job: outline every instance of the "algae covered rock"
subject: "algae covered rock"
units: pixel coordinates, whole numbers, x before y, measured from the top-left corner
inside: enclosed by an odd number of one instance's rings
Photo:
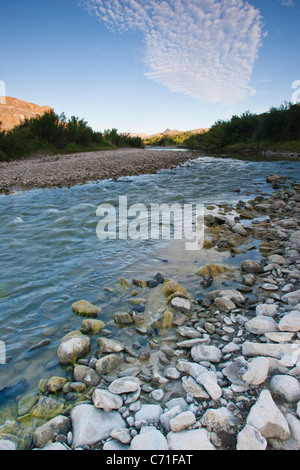
[[[93,318],[95,318],[100,314],[101,310],[101,308],[96,306],[85,300],[80,300],[72,304],[72,308],[73,312],[81,316]]]
[[[60,364],[65,365],[69,364],[73,364],[77,360],[85,356],[89,352],[90,348],[90,338],[82,333],[78,330],[66,334],[62,339],[58,348],[57,354]]]
[[[81,324],[80,331],[85,334],[88,333],[95,335],[99,334],[104,327],[105,326],[103,322],[104,321],[93,319],[84,319]]]
[[[163,284],[163,294],[167,297],[168,297],[175,293],[181,293],[188,297],[188,294],[185,288],[183,288],[180,284],[175,281],[171,280],[172,281],[168,281]]]
[[[62,414],[64,407],[64,403],[62,403],[62,402],[49,397],[43,396],[41,396],[36,406],[32,409],[31,413],[31,417],[47,419],[51,419],[57,416],[58,415]]]
[[[225,273],[227,270],[227,268],[226,267],[222,265],[212,264],[207,264],[199,269],[196,273],[196,274],[200,276],[209,275],[213,276]]]

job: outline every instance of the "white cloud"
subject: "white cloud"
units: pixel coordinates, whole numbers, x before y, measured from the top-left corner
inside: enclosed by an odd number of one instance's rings
[[[280,0],[280,2],[282,6],[286,6],[290,7],[291,6],[295,6],[294,0]]]
[[[251,74],[263,39],[263,27],[260,12],[245,0],[82,0],[81,4],[92,14],[96,14],[101,21],[110,29],[117,32],[129,30],[141,30],[144,35],[145,50],[144,57],[146,68],[145,76],[168,87],[172,91],[186,94],[206,102],[233,103],[254,95],[255,91],[250,85]]]

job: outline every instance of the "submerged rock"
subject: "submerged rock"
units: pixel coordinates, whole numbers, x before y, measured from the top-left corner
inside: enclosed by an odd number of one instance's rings
[[[100,313],[101,312],[101,308],[96,306],[85,300],[81,300],[72,304],[72,308],[73,312],[81,316],[88,317],[96,318]]]

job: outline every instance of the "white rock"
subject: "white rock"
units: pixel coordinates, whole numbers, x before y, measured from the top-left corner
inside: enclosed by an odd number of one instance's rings
[[[129,444],[132,438],[131,439],[131,435],[129,429],[125,428],[116,428],[110,434],[112,438],[122,443],[123,444]]]
[[[191,309],[191,304],[189,300],[180,297],[176,297],[171,300],[171,306],[176,310],[178,310],[184,313],[189,313]]]
[[[277,285],[270,283],[265,283],[262,285],[262,289],[266,290],[267,291],[275,291],[279,290],[279,287]]]
[[[69,431],[70,427],[70,421],[66,416],[58,415],[49,421],[35,429],[34,436],[34,445],[37,447],[44,447],[50,443],[51,443],[54,438],[57,434],[65,434]]]
[[[251,409],[247,419],[247,424],[254,427],[267,439],[271,437],[276,437],[280,439],[288,439],[290,435],[290,432],[288,424],[285,418],[273,400],[271,393],[267,390],[263,390],[258,399]]]
[[[135,426],[138,430],[139,429],[145,425],[152,424],[157,424],[163,412],[163,410],[160,405],[154,404],[143,404],[140,409],[135,415]]]
[[[232,302],[237,303],[244,303],[245,301],[245,297],[238,291],[233,289],[229,289],[227,290],[222,290],[218,293],[217,297],[224,297],[229,298]]]
[[[60,364],[64,365],[73,364],[77,359],[82,357],[88,353],[90,349],[90,338],[79,331],[75,331],[69,333],[62,338],[59,346],[57,352],[58,359]]]
[[[214,346],[204,345],[197,345],[199,346],[194,346],[191,350],[191,354],[194,361],[198,362],[203,361],[207,361],[215,363],[221,362],[220,361],[222,357],[222,352],[218,348]]]
[[[207,369],[203,366],[199,364],[186,361],[187,360],[178,360],[177,364],[176,365],[177,370],[184,373],[185,374],[189,375],[195,379],[202,373],[207,371]]]
[[[4,450],[11,451],[15,451],[16,449],[16,444],[10,440],[6,439],[0,439],[0,451],[6,451]]]
[[[293,292],[288,293],[282,296],[281,299],[283,301],[287,303],[292,306],[296,306],[299,302],[300,304],[300,289]]]
[[[284,257],[280,255],[275,254],[268,257],[268,261],[271,263],[279,264],[280,265],[285,265],[286,261]]]
[[[160,417],[160,422],[164,428],[168,431],[170,431],[170,420],[176,416],[182,413],[182,410],[180,406],[178,404],[167,411],[163,413]]]
[[[225,354],[239,351],[241,349],[241,345],[231,342],[230,342],[222,348],[222,353]]]
[[[255,343],[246,341],[242,347],[242,352],[244,356],[266,356],[275,358],[280,359],[284,354],[288,354],[293,355],[297,351],[297,347],[293,344],[279,343],[281,344],[259,343]]]
[[[183,377],[182,380],[182,385],[184,389],[187,393],[189,395],[192,397],[196,398],[209,399],[210,397],[208,393],[202,388],[202,386],[197,383],[192,377]]]
[[[296,402],[300,400],[300,384],[298,380],[294,377],[287,375],[276,375],[271,378],[270,384],[270,388],[273,393],[279,395],[287,401],[291,403]]]
[[[173,432],[179,432],[184,430],[196,423],[196,418],[193,412],[189,411],[185,411],[174,417],[170,419],[170,427]]]
[[[256,315],[259,316],[263,316],[263,315],[271,317],[275,316],[277,314],[278,306],[274,304],[258,304],[256,307]]]
[[[295,310],[284,316],[280,321],[278,326],[280,331],[296,332],[300,331],[300,312],[299,310]]]
[[[86,445],[91,445],[103,439],[107,439],[114,428],[126,427],[126,424],[119,413],[114,411],[108,412],[96,408],[92,405],[88,404],[81,404],[73,408],[71,412],[71,418],[73,426],[73,440],[72,447],[74,448]]]
[[[169,379],[174,380],[178,380],[180,378],[180,374],[178,370],[176,368],[170,367],[164,371],[164,376]]]
[[[270,368],[270,361],[268,358],[264,357],[258,357],[248,362],[249,366],[249,371],[252,376],[252,378],[250,382],[250,385],[259,385],[265,382],[266,378],[267,379]]]
[[[200,374],[196,380],[200,385],[202,385],[207,392],[213,400],[217,401],[221,398],[222,394],[222,390],[218,383],[217,377],[216,373],[212,371],[208,371],[201,374]]]
[[[278,326],[275,320],[271,317],[266,316],[262,315],[264,316],[257,316],[248,321],[245,325],[246,330],[253,334],[261,335],[268,332],[274,332],[278,331]]]
[[[297,414],[300,419],[300,400],[297,404]]]
[[[138,391],[140,387],[140,382],[139,378],[131,376],[127,376],[129,377],[122,377],[115,380],[109,385],[108,390],[112,393],[117,394],[130,393]]]
[[[68,450],[66,446],[59,442],[53,442],[44,447],[39,449],[39,450],[46,451],[64,451]]]
[[[153,427],[145,427],[141,427],[140,434],[134,437],[131,442],[130,447],[131,450],[142,450],[140,451],[149,450],[168,450],[168,445],[166,439],[161,432]]]
[[[128,445],[123,444],[120,442],[114,439],[110,439],[104,443],[103,448],[104,451],[126,451],[130,450],[130,446]]]
[[[294,333],[284,332],[267,332],[266,334],[265,332],[265,337],[269,340],[273,342],[280,343],[287,343],[291,342],[294,336]]]
[[[112,393],[107,390],[101,389],[95,389],[95,390],[92,396],[92,400],[96,408],[100,408],[107,412],[118,409],[123,405],[123,401],[121,397],[119,395],[115,394]]]
[[[238,434],[237,439],[237,444],[236,449],[243,451],[255,450],[260,451],[265,450],[267,446],[267,441],[261,434],[257,429],[250,425],[246,425],[242,431]]]
[[[300,450],[300,419],[289,413],[285,416],[288,423],[291,434],[287,440],[273,439],[268,439],[273,449],[278,450],[287,450],[291,451]]]
[[[169,450],[216,450],[214,446],[211,442],[209,438],[209,433],[204,429],[197,429],[193,430],[190,430],[178,432],[172,432],[168,433],[167,437],[167,441]]]
[[[215,299],[214,303],[215,305],[219,310],[223,312],[228,313],[235,309],[236,307],[236,306],[229,298],[225,297],[219,297]]]

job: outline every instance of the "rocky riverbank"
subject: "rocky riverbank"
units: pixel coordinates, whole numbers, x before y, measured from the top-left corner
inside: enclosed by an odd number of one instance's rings
[[[71,186],[80,183],[112,178],[116,179],[123,176],[130,176],[155,173],[161,169],[168,169],[181,164],[192,158],[192,153],[185,151],[172,152],[167,150],[160,152],[147,149],[137,149],[121,148],[123,149],[101,151],[84,153],[84,152],[67,155],[43,156],[22,159],[9,162],[0,162],[0,194],[9,194],[15,191],[37,188]]]
[[[40,382],[39,391],[20,400],[18,404],[18,420],[7,421],[0,429],[0,449],[50,449],[149,450],[300,450],[300,217],[300,184],[287,185],[276,176],[267,179],[276,191],[271,197],[259,196],[248,202],[240,201],[236,206],[222,205],[223,214],[206,216],[205,250],[230,251],[232,255],[249,254],[237,267],[210,264],[201,267],[195,274],[199,279],[199,291],[192,297],[187,287],[159,272],[153,279],[145,280],[120,278],[120,286],[128,295],[130,308],[126,305],[105,325],[101,319],[101,306],[92,305],[86,300],[76,302],[71,306],[74,314],[83,317],[80,329],[68,332],[62,339],[57,351],[57,357],[65,373]],[[150,295],[155,294],[157,306],[155,320],[150,322],[144,305]],[[260,262],[254,261],[251,252],[258,248],[262,258]],[[216,284],[224,287],[216,290]]]

